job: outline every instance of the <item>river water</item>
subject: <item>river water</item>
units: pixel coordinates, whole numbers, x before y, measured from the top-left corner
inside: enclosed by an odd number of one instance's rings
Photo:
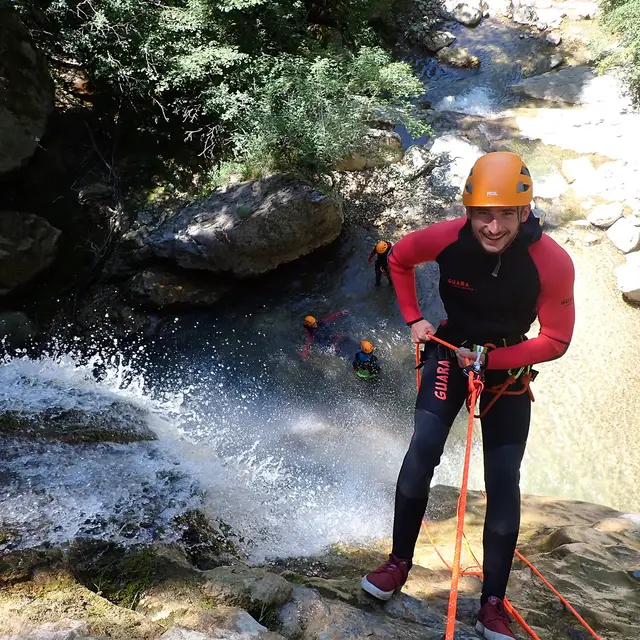
[[[102,411],[119,400],[142,408],[159,440],[147,443],[82,445],[38,444],[5,439],[0,456],[0,504],[3,528],[17,533],[9,547],[63,541],[84,534],[134,542],[161,537],[175,514],[191,506],[203,507],[211,517],[226,521],[245,537],[244,548],[251,559],[313,553],[332,541],[360,541],[390,535],[395,480],[411,435],[415,382],[412,348],[390,286],[374,287],[373,269],[365,263],[373,241],[363,231],[347,228],[335,243],[258,282],[248,284],[210,312],[184,313],[168,320],[153,339],[125,345],[115,342],[88,361],[86,344],[54,345],[39,357],[7,357],[0,369],[0,409],[33,412],[52,407]],[[640,335],[640,312],[622,302],[615,290],[614,266],[622,260],[605,242],[588,247],[573,241],[570,231],[559,229],[552,232],[573,256],[577,271],[576,294],[577,321],[574,341],[565,358],[539,366],[530,440],[522,471],[522,491],[599,502],[627,511],[640,510],[640,461],[637,417],[640,413],[640,373],[629,345]],[[501,42],[510,61],[515,38],[512,27],[500,31],[488,21],[482,28],[496,40],[487,50],[482,73],[441,70],[430,61],[421,63],[431,76],[427,99],[471,110],[479,105],[495,113],[512,99],[504,94],[505,76],[518,73],[498,55]],[[365,383],[352,375],[349,361],[333,354],[315,352],[305,361],[299,356],[305,337],[300,323],[306,314],[322,317],[338,310],[349,311],[335,322],[336,331],[355,343],[364,337],[375,343],[384,371],[377,383]],[[434,482],[459,483],[466,421],[461,414],[453,429]],[[418,267],[418,291],[425,315],[436,323],[444,315],[437,293],[435,265]],[[481,443],[476,431],[469,485],[482,488]]]

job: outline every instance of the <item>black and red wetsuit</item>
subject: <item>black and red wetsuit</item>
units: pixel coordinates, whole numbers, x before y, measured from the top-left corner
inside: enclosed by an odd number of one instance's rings
[[[303,359],[307,358],[311,348],[311,344],[315,342],[319,346],[323,348],[332,348],[338,351],[343,340],[343,336],[334,330],[330,325],[332,321],[341,316],[347,314],[344,310],[329,315],[316,322],[317,327],[311,327],[305,326],[306,338],[301,354]]]
[[[375,255],[376,257],[375,268],[376,286],[381,285],[381,279],[383,274],[391,281],[389,270],[388,259],[389,254],[393,245],[391,242],[387,242],[388,248],[384,253],[378,255],[375,245],[368,258],[368,262],[369,264]]]
[[[494,344],[497,348],[489,352],[486,375],[487,388],[506,380],[508,370],[558,358],[566,352],[572,336],[575,316],[573,296],[574,270],[570,257],[555,241],[542,232],[536,219],[529,217],[510,246],[500,255],[486,253],[472,234],[469,221],[465,218],[442,222],[408,235],[396,244],[389,258],[390,270],[403,317],[408,324],[422,316],[416,296],[414,266],[422,262],[436,261],[440,268],[439,289],[448,319],[437,329],[436,335],[456,345]],[[399,475],[396,491],[393,553],[400,558],[412,558],[426,504],[434,469],[439,463],[450,428],[467,396],[467,381],[453,354],[431,342],[426,345],[422,380],[416,403],[414,434]],[[531,407],[529,394],[501,396],[482,420],[485,479],[487,506],[484,534],[484,555],[482,603],[490,596],[504,597],[520,523],[520,468],[528,435]],[[524,336],[537,316],[540,324],[539,335],[527,341]],[[480,400],[481,412],[493,396],[484,392]]]

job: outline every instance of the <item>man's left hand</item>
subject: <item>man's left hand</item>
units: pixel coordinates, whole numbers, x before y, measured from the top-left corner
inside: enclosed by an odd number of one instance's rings
[[[464,348],[459,348],[456,352],[458,363],[461,368],[465,368],[469,364],[475,363],[477,356],[477,352]],[[480,360],[483,366],[484,366],[486,358],[484,353],[480,355]]]

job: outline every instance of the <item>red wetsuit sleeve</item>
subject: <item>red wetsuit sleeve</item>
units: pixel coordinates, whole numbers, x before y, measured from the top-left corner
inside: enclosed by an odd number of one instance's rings
[[[376,248],[374,247],[369,256],[367,261],[369,264],[375,255],[376,253]]]
[[[421,313],[416,292],[414,267],[418,264],[435,260],[446,247],[457,240],[459,233],[466,221],[464,217],[453,220],[440,222],[421,230],[410,233],[395,244],[389,256],[388,263],[401,312],[406,322],[411,322],[421,317]]]
[[[489,353],[488,369],[512,369],[560,358],[567,350],[573,334],[575,319],[574,292],[574,283],[575,275],[573,262],[567,252],[548,236],[543,235],[541,239],[530,247],[529,252],[539,273],[540,283],[540,292],[537,302],[537,308],[540,330],[537,337],[514,346],[499,348]]]

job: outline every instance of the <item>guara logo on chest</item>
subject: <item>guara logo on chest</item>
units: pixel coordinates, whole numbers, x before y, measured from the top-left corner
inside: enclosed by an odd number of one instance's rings
[[[447,282],[451,286],[460,289],[468,291],[475,291],[474,287],[472,287],[468,281],[464,280],[456,279],[452,278],[448,278]]]

